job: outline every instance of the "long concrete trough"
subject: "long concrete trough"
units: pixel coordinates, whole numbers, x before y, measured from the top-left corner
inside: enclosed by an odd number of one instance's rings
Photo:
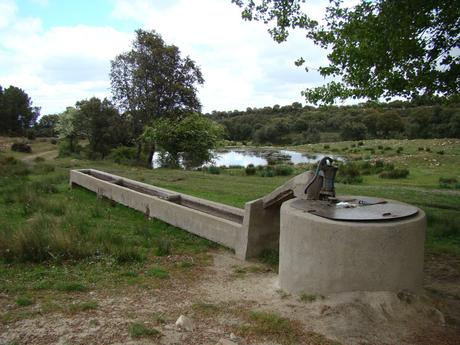
[[[242,259],[258,256],[264,248],[278,248],[279,240],[279,204],[269,208],[264,208],[262,198],[247,203],[244,210],[242,209],[222,204],[161,188],[126,178],[93,169],[70,170],[70,186],[78,185],[94,192],[99,196],[108,198],[126,206],[137,210],[152,218],[156,218],[172,225],[235,250],[235,254]]]

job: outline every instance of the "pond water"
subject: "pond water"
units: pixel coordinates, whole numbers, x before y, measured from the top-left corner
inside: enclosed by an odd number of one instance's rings
[[[244,149],[237,148],[233,149],[217,150],[213,152],[215,156],[212,163],[205,165],[226,166],[242,166],[246,167],[247,165],[252,164],[255,166],[261,165],[263,166],[267,165],[269,161],[274,161],[282,163],[291,163],[295,164],[304,163],[315,163],[324,157],[326,155],[318,154],[306,154],[298,152],[286,150],[266,149]],[[159,167],[159,163],[157,161],[158,153],[155,153],[153,160],[153,168]],[[340,157],[329,156],[332,158],[340,159]]]

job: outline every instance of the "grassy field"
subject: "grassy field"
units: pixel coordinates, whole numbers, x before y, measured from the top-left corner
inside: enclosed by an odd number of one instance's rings
[[[109,161],[93,161],[71,158],[48,160],[37,158],[22,162],[28,155],[14,154],[5,149],[0,154],[0,278],[0,292],[6,296],[1,302],[0,325],[8,325],[16,321],[56,312],[71,315],[98,309],[98,304],[87,291],[109,291],[118,294],[140,289],[167,289],[176,284],[187,284],[199,278],[201,269],[210,263],[210,251],[219,250],[215,244],[158,221],[146,219],[143,214],[106,200],[97,199],[93,193],[80,188],[71,189],[68,185],[68,171],[72,168],[92,167],[169,189],[240,207],[246,202],[267,194],[292,176],[263,177],[246,175],[243,169],[221,169],[220,174],[212,174],[202,171],[187,171],[164,169],[149,170],[144,168],[120,165]],[[365,175],[361,184],[337,184],[337,194],[369,195],[401,200],[421,207],[428,214],[427,255],[455,258],[460,258],[460,191],[455,184],[446,186],[439,183],[439,178],[460,179],[460,141],[451,139],[441,140],[400,140],[349,142],[308,145],[290,148],[307,153],[327,153],[345,156],[350,161],[381,160],[398,168],[407,168],[410,172],[406,179],[382,179],[375,174]],[[53,150],[56,146],[38,141],[32,144],[32,154]],[[295,167],[297,173],[309,167]]]

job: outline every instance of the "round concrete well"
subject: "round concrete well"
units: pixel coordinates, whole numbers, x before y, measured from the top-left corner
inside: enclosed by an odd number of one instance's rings
[[[422,210],[416,208],[414,214],[403,218],[373,221],[338,221],[313,214],[307,209],[300,208],[295,205],[297,198],[284,203],[281,208],[280,233],[280,251],[279,276],[281,289],[294,294],[324,294],[354,291],[400,291],[405,289],[416,293],[422,288],[423,270],[424,244],[426,228],[426,217]],[[409,205],[393,201],[385,201],[402,209]]]

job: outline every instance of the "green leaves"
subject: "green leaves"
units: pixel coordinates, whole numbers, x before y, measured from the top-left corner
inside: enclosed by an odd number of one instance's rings
[[[329,50],[329,65],[319,67],[320,74],[325,77],[331,77],[335,80],[323,86],[305,90],[303,94],[309,102],[316,104],[333,104],[337,99],[358,98],[376,99],[383,97],[388,99],[396,96],[408,98],[438,95],[448,96],[458,94],[460,90],[460,58],[456,52],[460,47],[460,8],[456,0],[436,1],[413,0],[405,1],[379,0],[375,1],[361,0],[355,7],[346,7],[342,1],[332,1],[326,11],[325,24],[320,25],[301,11],[302,0],[286,1],[269,0],[255,1],[232,1],[243,8],[243,18],[247,20],[259,20],[267,24],[276,23],[268,30],[275,41],[281,42],[287,39],[290,29],[300,28],[305,30],[308,38],[321,47]],[[296,60],[296,65],[301,66],[305,59]]]

